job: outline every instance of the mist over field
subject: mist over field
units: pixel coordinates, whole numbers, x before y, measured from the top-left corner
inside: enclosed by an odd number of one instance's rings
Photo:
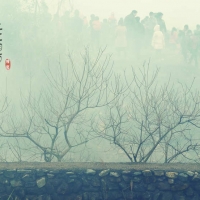
[[[1,0],[0,5],[0,21],[2,29],[2,60],[0,64],[1,121],[0,126],[1,146],[0,161],[27,161],[56,162],[77,161],[130,162],[199,162],[200,93],[199,95],[200,74],[199,57],[200,38],[199,1],[195,0],[191,3],[186,0],[157,0],[143,0],[139,1],[131,0],[75,0],[45,1]],[[5,69],[5,58],[11,61],[10,71]]]
[[[186,24],[190,24],[193,29],[199,22],[199,11],[200,5],[198,0],[195,0],[190,3],[186,0],[175,0],[177,1],[169,0],[129,0],[108,0],[110,1],[102,0],[100,4],[99,0],[93,0],[92,2],[89,0],[81,1],[83,0],[74,0],[73,3],[74,8],[79,9],[84,15],[89,16],[94,13],[98,15],[102,19],[110,16],[111,13],[114,12],[117,18],[124,17],[134,9],[138,11],[138,15],[142,18],[148,15],[149,11],[156,12],[163,12],[166,23],[170,31],[174,26],[180,29]],[[56,12],[56,8],[57,0],[47,0],[46,2],[50,5],[49,10],[52,14]],[[70,8],[69,2],[68,4],[67,0],[65,6],[63,6],[63,10],[68,9]],[[62,10],[61,13],[62,15]]]

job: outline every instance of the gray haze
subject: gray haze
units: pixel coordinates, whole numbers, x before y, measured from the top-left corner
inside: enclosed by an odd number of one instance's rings
[[[170,79],[175,86],[180,83],[189,86],[193,83],[194,90],[199,89],[200,79],[200,65],[195,65],[194,61],[187,63],[184,59],[180,46],[170,46],[169,42],[172,27],[176,27],[177,31],[182,30],[186,23],[193,32],[196,28],[196,24],[200,24],[200,5],[199,0],[193,0],[192,3],[187,0],[172,0],[143,0],[139,1],[133,0],[71,0],[71,4],[66,0],[59,10],[58,15],[62,21],[65,10],[70,10],[70,19],[74,17],[74,12],[76,9],[80,11],[80,16],[86,16],[88,22],[82,30],[82,35],[70,31],[76,29],[76,24],[72,24],[69,29],[58,28],[57,18],[55,14],[58,9],[58,0],[45,0],[48,10],[43,10],[41,2],[36,6],[30,0],[26,4],[23,0],[20,6],[16,0],[15,6],[12,7],[12,0],[2,0],[0,4],[0,10],[3,8],[1,16],[2,17],[1,26],[3,29],[3,51],[2,49],[3,58],[0,64],[0,90],[2,97],[6,96],[10,103],[10,111],[17,120],[23,120],[23,114],[21,107],[23,97],[29,98],[30,93],[37,99],[49,86],[48,77],[50,69],[52,73],[59,80],[59,67],[62,66],[67,71],[69,78],[72,73],[68,67],[70,62],[67,56],[72,51],[78,72],[82,69],[81,57],[81,53],[84,54],[84,48],[89,46],[92,60],[98,55],[98,49],[107,47],[100,62],[102,65],[104,57],[111,55],[110,67],[113,63],[113,69],[114,73],[123,76],[125,69],[129,80],[132,78],[131,69],[132,66],[138,74],[143,65],[147,67],[149,62],[149,74],[151,75],[158,68],[160,69],[158,80],[158,87]],[[158,55],[151,45],[138,44],[134,49],[138,49],[142,47],[140,54],[136,55],[135,50],[132,52],[127,48],[126,53],[117,51],[115,45],[115,29],[120,18],[124,18],[131,13],[132,10],[138,10],[137,16],[143,19],[151,12],[162,12],[167,29],[165,36],[165,46],[162,51],[162,54]],[[108,141],[95,139],[87,144],[87,148],[80,147],[70,153],[65,159],[67,161],[121,161],[128,161],[123,152]],[[18,143],[13,139],[5,137],[2,141],[1,159],[10,161],[17,160],[15,154],[9,153],[6,149],[19,145],[23,150],[23,161],[32,160],[43,161],[41,153],[31,142],[24,139]],[[102,36],[99,43],[94,45],[91,41],[89,20],[91,13],[99,16],[101,23],[104,18],[109,18],[112,12],[115,14],[116,20],[115,24],[111,32],[107,32]],[[11,60],[11,70],[5,70],[4,62],[7,58]],[[199,143],[199,129],[193,128],[190,132],[194,133],[194,137]],[[103,115],[107,112],[99,108],[95,112]],[[157,162],[157,155],[151,158],[151,162]],[[44,136],[39,139],[45,144],[46,140]],[[162,159],[162,153],[157,153],[159,159]],[[14,10],[17,4],[18,10]],[[198,61],[200,54],[198,51]],[[61,137],[61,145],[63,145]]]

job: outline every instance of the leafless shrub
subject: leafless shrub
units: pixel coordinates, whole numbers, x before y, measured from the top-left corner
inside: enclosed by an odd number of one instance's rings
[[[123,152],[131,162],[166,162],[164,163],[183,160],[188,160],[197,161],[198,159],[199,142],[195,138],[195,134],[191,132],[191,128],[199,128],[200,106],[199,107],[200,99],[199,91],[194,91],[191,84],[190,86],[181,84],[176,85],[171,83],[170,79],[166,84],[158,84],[157,80],[159,70],[157,69],[152,75],[149,67],[143,66],[138,73],[132,68],[132,77],[130,81],[130,74],[125,74],[125,81],[129,89],[122,95],[121,95],[106,107],[104,117],[100,116],[99,119],[102,125],[99,129],[98,125],[93,123],[93,129],[101,137],[109,141],[123,151]]]
[[[87,48],[81,56],[82,60],[74,58],[70,52],[67,56],[67,66],[62,66],[60,61],[56,70],[49,67],[49,72],[45,74],[50,84],[42,90],[38,98],[30,91],[28,97],[22,96],[22,117],[18,121],[11,118],[10,129],[0,128],[6,137],[12,137],[25,138],[32,143],[35,148],[34,154],[41,152],[45,161],[50,162],[54,160],[61,161],[72,149],[79,148],[96,137],[91,134],[90,122],[93,115],[98,109],[110,104],[119,95],[123,92],[124,88],[119,86],[119,82],[118,78],[113,76],[112,68],[112,64],[110,64],[110,56],[103,57],[104,50],[99,50],[97,57],[93,58]]]

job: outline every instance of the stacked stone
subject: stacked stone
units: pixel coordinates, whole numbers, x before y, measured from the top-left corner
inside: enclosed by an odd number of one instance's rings
[[[103,170],[93,170],[93,169],[69,171],[63,170],[49,170],[43,169],[33,170],[25,169],[23,170],[5,170],[0,172],[0,199],[27,200],[35,199],[42,200],[144,200],[196,200],[200,199],[200,173],[190,171],[184,172],[155,170],[133,171],[135,170],[127,171],[118,170],[114,171],[109,169]]]

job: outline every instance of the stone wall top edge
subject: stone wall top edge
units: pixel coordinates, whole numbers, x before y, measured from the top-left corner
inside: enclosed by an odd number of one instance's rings
[[[199,164],[177,163],[164,164],[148,163],[99,163],[86,162],[88,163],[73,162],[75,163],[70,162],[66,163],[52,163],[32,162],[34,163],[28,162],[9,162],[3,163],[5,162],[0,162],[0,170],[7,170],[28,169],[38,169],[59,170],[81,170],[90,169],[99,170],[103,169],[120,170],[136,170],[134,171],[141,170],[153,170],[174,171],[195,171],[199,172],[200,170],[200,166]]]

